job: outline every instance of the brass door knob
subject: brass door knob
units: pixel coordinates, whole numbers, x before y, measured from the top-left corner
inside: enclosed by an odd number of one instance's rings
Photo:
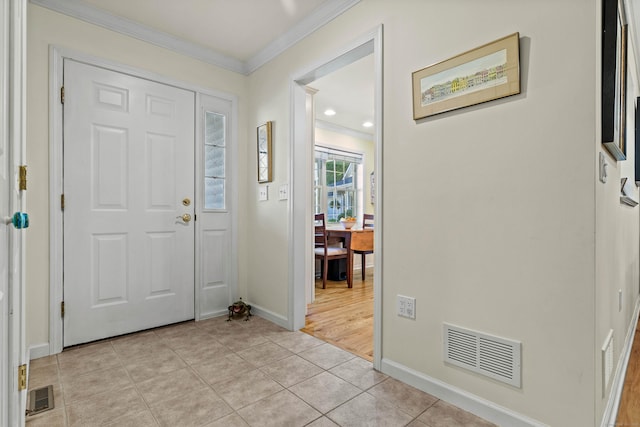
[[[181,216],[178,216],[175,218],[180,219],[184,222],[187,223],[191,221],[191,215],[187,213]]]

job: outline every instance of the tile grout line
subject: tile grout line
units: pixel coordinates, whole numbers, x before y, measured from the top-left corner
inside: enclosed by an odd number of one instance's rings
[[[140,391],[137,383],[133,379],[129,371],[124,364],[122,360],[121,356],[117,351],[113,342],[110,338],[109,343],[112,349],[116,356],[121,367],[125,372],[131,383],[135,389],[137,394],[139,395],[155,422],[157,426],[160,426],[160,423],[151,409],[148,403]]]
[[[325,417],[335,423],[341,425],[327,414],[343,407],[348,410],[348,405],[365,394],[374,399],[383,399],[380,401],[388,401],[383,396],[393,392],[394,387],[390,384],[377,395],[371,393],[372,389],[385,383],[392,378],[387,376],[378,381],[378,377],[374,376],[368,377],[363,381],[349,375],[349,369],[366,369],[362,361],[366,362],[367,366],[372,364],[368,360],[347,350],[341,349],[334,344],[330,344],[318,339],[318,343],[312,342],[306,339],[298,340],[301,334],[308,335],[303,332],[295,331],[290,333],[283,330],[283,334],[279,334],[279,330],[269,328],[266,323],[263,330],[263,323],[258,322],[255,328],[251,325],[245,326],[244,324],[234,325],[231,330],[227,328],[225,323],[218,321],[216,323],[202,324],[198,325],[194,322],[195,327],[185,331],[179,330],[173,334],[163,328],[161,333],[152,329],[150,342],[160,344],[164,348],[170,350],[171,358],[175,357],[184,367],[174,368],[172,363],[167,366],[172,369],[168,372],[155,373],[156,371],[148,371],[152,374],[149,378],[145,378],[146,372],[141,376],[142,380],[138,382],[134,381],[132,374],[125,364],[126,357],[116,350],[116,340],[112,339],[108,340],[108,347],[113,353],[117,360],[117,368],[124,370],[127,378],[138,396],[144,403],[144,411],[148,411],[151,415],[148,421],[152,420],[158,426],[162,421],[156,413],[142,391],[142,384],[146,381],[173,373],[183,369],[191,374],[203,384],[202,390],[209,390],[231,409],[230,413],[205,421],[203,425],[221,420],[232,415],[237,416],[248,424],[251,419],[246,419],[239,413],[244,409],[270,398],[281,392],[286,391],[320,415],[309,422],[305,425],[313,423]],[[251,372],[255,371],[277,385],[280,389],[274,392],[270,391],[268,395],[263,395],[258,400],[247,403],[242,399],[233,401],[237,403],[243,402],[242,406],[237,408],[231,405],[232,401],[227,401],[222,394],[216,391],[215,385],[227,380],[210,383],[206,380],[205,372],[201,373],[194,367],[199,364],[206,364],[209,359],[200,360],[205,353],[193,354],[198,348],[198,343],[201,338],[221,346],[220,350],[224,357],[233,356],[252,367]],[[323,411],[307,400],[309,396],[306,392],[299,396],[291,389],[302,383],[318,376],[328,374],[356,389],[349,392],[357,391],[357,393],[334,407]],[[298,357],[310,366],[312,365],[320,371],[308,378],[301,379],[297,376],[290,377],[296,382],[289,384],[289,380],[278,375],[276,370],[269,372],[266,368],[293,356]],[[404,414],[412,420],[408,423],[426,424],[426,420],[417,420],[441,401],[437,398],[424,409],[414,406],[409,406],[396,399],[391,399],[388,403],[389,408]],[[276,344],[279,349],[286,350],[284,355],[259,366],[245,357],[251,355],[246,350],[260,346]],[[61,366],[63,361],[58,353],[55,358],[56,375],[64,409],[62,413],[64,426],[69,427],[71,423],[67,410],[69,406],[66,400]],[[236,338],[242,340],[244,336],[251,342],[259,342],[245,348],[241,346],[235,345],[231,349],[223,343]],[[333,350],[321,349],[318,348],[325,345],[342,350],[350,356],[345,360],[341,360],[346,355],[340,354],[335,357]],[[137,351],[138,346],[144,349],[144,338],[140,340],[132,340],[131,344],[136,343],[134,348],[125,352],[127,354]],[[201,337],[190,337],[184,341],[179,340],[179,334],[187,335],[199,331],[206,333]],[[140,411],[132,414],[124,414],[111,418],[107,422],[112,423],[125,416],[136,416],[143,413],[142,406]],[[400,403],[402,407],[416,413],[415,409],[422,409],[415,417],[396,404]],[[336,364],[322,363],[325,367],[321,366],[316,362],[328,362],[340,361]],[[64,360],[66,366],[72,364],[74,359]],[[309,359],[301,355],[309,350]],[[335,369],[349,363],[355,363],[350,366],[345,366],[341,369]],[[124,351],[129,343],[125,342],[121,347]],[[245,415],[251,416],[250,411],[243,411]],[[87,357],[91,359],[93,353],[89,352]],[[282,371],[286,364],[277,368]],[[219,349],[214,349],[217,358]],[[310,352],[315,349],[320,350],[315,353]],[[328,405],[317,402],[321,406],[328,406]],[[80,352],[79,357],[85,357]],[[121,389],[115,388],[109,392]],[[189,363],[186,359],[190,360],[194,363]],[[179,351],[184,346],[184,351]],[[261,351],[271,350],[267,348]],[[103,366],[102,362],[97,366]],[[221,336],[225,339],[220,341]],[[105,370],[113,368],[106,367]],[[325,358],[330,355],[330,359]],[[127,384],[124,388],[129,388]],[[85,366],[83,362],[83,370]]]

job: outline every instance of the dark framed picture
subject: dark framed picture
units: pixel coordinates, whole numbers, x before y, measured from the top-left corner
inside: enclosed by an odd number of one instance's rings
[[[635,113],[635,179],[636,185],[640,185],[640,97],[636,98]]]
[[[626,90],[627,84],[626,80],[627,66],[627,24],[623,1],[616,0],[603,0],[602,65],[602,143],[616,160],[626,160]]]

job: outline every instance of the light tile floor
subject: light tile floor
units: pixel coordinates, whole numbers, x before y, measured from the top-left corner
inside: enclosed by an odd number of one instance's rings
[[[224,317],[197,322],[188,322],[129,335],[73,348],[56,355],[34,360],[30,363],[29,390],[53,384],[55,409],[27,417],[27,427],[113,426],[124,427],[166,426],[177,427],[258,426],[262,427],[329,426],[406,426],[417,427],[494,426],[488,422],[374,370],[371,363],[304,333],[288,331],[255,315],[248,323],[239,319],[228,323]]]

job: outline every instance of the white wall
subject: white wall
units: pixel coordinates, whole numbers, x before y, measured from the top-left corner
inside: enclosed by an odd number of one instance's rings
[[[605,187],[612,197],[605,201],[596,187],[596,152],[602,149],[599,140],[599,0],[531,1],[401,1],[365,0],[249,77],[252,102],[248,121],[255,125],[267,119],[276,121],[280,129],[290,127],[289,79],[298,72],[323,63],[349,43],[381,23],[384,27],[384,96],[383,187],[386,198],[382,208],[384,229],[382,341],[382,358],[550,425],[585,426],[598,424],[603,411],[598,386],[600,329],[615,328],[619,337],[626,335],[637,284],[637,210],[624,210],[617,200],[616,177]],[[520,33],[522,94],[419,121],[412,121],[411,72],[516,31]],[[287,283],[285,206],[255,204],[255,190],[249,185],[248,223],[263,222],[269,225],[250,228],[254,240],[248,254],[257,271],[246,276],[250,301],[286,316]],[[522,389],[517,389],[442,363],[442,325],[444,321],[523,342]],[[630,301],[617,322],[595,314],[602,295],[621,285],[628,290]],[[283,132],[276,136],[276,176],[286,181],[289,140]],[[416,297],[417,315],[415,322],[394,315],[396,294]],[[596,269],[617,272],[605,282],[596,278]],[[616,218],[600,217],[603,202]],[[608,242],[596,251],[596,238],[607,235]],[[255,256],[269,252],[263,261]]]
[[[246,158],[246,77],[213,66],[125,36],[68,17],[29,3],[28,10],[28,23],[27,138],[27,159],[29,175],[28,206],[31,222],[27,238],[27,257],[28,261],[27,282],[27,346],[37,346],[49,343],[49,209],[58,208],[49,206],[49,45],[54,45],[105,59],[120,64],[151,72],[175,80],[204,88],[239,95],[239,158]],[[245,163],[241,161],[239,173],[240,187],[245,185]]]

